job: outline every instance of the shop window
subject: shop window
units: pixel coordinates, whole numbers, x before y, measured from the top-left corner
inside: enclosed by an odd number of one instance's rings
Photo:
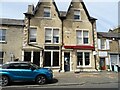
[[[44,66],[51,66],[51,52],[45,52],[44,59]]]
[[[90,56],[88,55],[91,55],[87,52],[85,52],[84,56],[85,54],[85,65],[89,65],[90,63]]]
[[[77,52],[77,64],[78,66],[83,65],[83,53],[81,52]]]
[[[24,61],[27,61],[31,62],[31,52],[24,52]]]
[[[53,66],[59,66],[59,52],[53,52]]]

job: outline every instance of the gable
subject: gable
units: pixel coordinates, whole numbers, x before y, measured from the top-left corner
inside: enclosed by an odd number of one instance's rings
[[[53,1],[55,0],[50,0],[52,1],[45,1],[47,2],[43,1],[39,1],[36,6],[34,10],[33,11],[33,16],[36,17],[43,17],[44,9],[45,8],[50,8],[51,12],[51,18],[55,18],[56,16],[59,17],[59,12],[55,2]]]

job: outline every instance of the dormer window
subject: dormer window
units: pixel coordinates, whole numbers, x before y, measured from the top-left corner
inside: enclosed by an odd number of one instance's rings
[[[50,8],[49,7],[45,7],[44,10],[44,17],[50,17],[51,15]]]
[[[80,20],[80,10],[75,10],[74,13],[74,20]]]

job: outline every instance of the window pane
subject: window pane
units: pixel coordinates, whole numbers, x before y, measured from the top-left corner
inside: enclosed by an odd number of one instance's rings
[[[30,35],[29,39],[30,37],[30,42],[36,42],[36,38],[37,34],[36,36],[37,32],[36,34],[37,29],[35,28],[31,28],[30,31]]]
[[[59,43],[59,29],[54,29],[53,32],[53,43]]]
[[[45,52],[44,59],[44,66],[51,66],[51,52]]]
[[[88,31],[83,31],[83,35],[84,37],[88,37]]]
[[[0,30],[0,41],[5,41],[6,34],[6,30]]]
[[[84,44],[88,44],[88,31],[83,31],[83,35],[84,39],[83,37],[84,43]]]
[[[78,31],[76,32],[77,36],[76,34],[77,38],[77,44],[82,44],[82,31]]]
[[[80,10],[75,10],[74,13],[74,19],[80,19]]]
[[[79,65],[83,65],[83,53],[81,52],[77,52],[77,63],[78,67]]]
[[[44,8],[44,17],[50,17],[50,8]]]
[[[4,52],[0,52],[0,64],[4,63],[3,62],[3,60]]]
[[[105,40],[103,39],[101,39],[101,49],[105,49]]]
[[[89,65],[90,63],[90,54],[87,52],[85,52],[85,65]]]
[[[24,52],[24,61],[31,61],[31,52]]]
[[[84,38],[84,44],[88,44],[88,38]]]
[[[40,66],[40,52],[33,52],[33,63],[39,66]]]
[[[51,38],[52,34],[51,36],[52,32],[52,29],[46,28],[45,31],[45,43],[51,43],[52,42]]]
[[[53,66],[59,66],[59,52],[53,52]]]

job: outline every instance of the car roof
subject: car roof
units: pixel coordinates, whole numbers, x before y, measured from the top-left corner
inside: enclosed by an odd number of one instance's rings
[[[17,63],[15,64],[20,63],[30,63],[32,62],[22,61],[9,61],[11,62],[7,62],[4,64],[8,64]]]

